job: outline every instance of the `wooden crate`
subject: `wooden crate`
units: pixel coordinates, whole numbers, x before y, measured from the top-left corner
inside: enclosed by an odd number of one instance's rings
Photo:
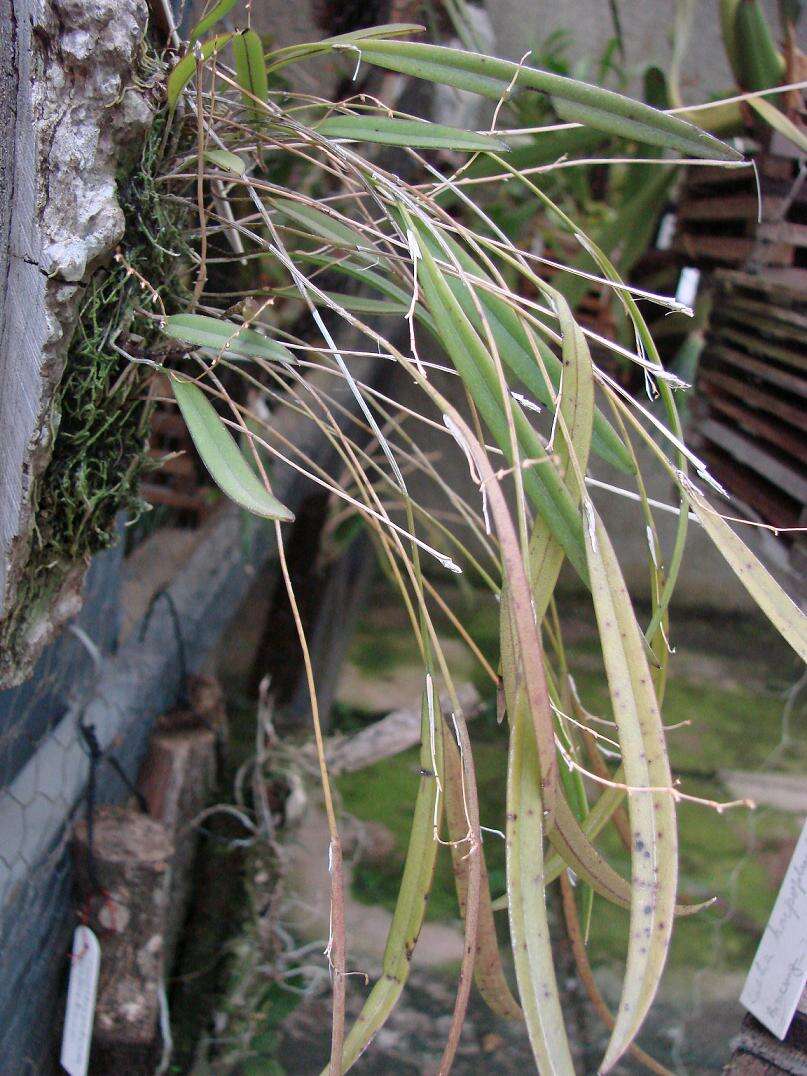
[[[799,158],[764,152],[757,156],[761,205],[754,174],[751,169],[725,169],[703,166],[688,169],[678,208],[674,247],[687,261],[700,267],[726,267],[755,270],[765,266],[767,279],[807,292],[807,185]]]
[[[761,521],[780,528],[802,526],[807,520],[807,335],[807,294],[763,277],[723,270],[715,274],[715,296],[711,324],[698,372],[698,447],[716,478]],[[789,545],[802,544],[793,534],[781,536]]]

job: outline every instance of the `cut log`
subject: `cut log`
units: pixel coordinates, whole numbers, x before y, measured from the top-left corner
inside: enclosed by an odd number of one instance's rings
[[[174,846],[170,890],[165,929],[165,967],[172,967],[179,935],[187,913],[193,882],[193,869],[199,834],[190,824],[208,803],[216,782],[218,746],[226,734],[226,715],[221,689],[217,681],[209,677],[193,677],[190,686],[191,709],[171,711],[159,718],[140,771],[138,787],[145,799],[150,816],[161,823]]]
[[[101,963],[93,1035],[91,1071],[98,1074],[125,1073],[129,1076],[154,1073],[161,1049],[159,1026],[160,996],[164,979],[165,925],[170,889],[170,868],[174,847],[162,824],[130,807],[103,806],[95,810],[91,855],[85,819],[75,826],[73,846],[80,906],[87,923],[101,942]]]

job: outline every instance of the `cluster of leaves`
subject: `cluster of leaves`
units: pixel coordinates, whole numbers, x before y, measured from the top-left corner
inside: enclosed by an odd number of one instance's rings
[[[221,0],[192,32],[192,47],[168,77],[169,105],[197,118],[196,151],[175,159],[163,178],[172,199],[198,211],[196,287],[187,311],[160,321],[167,336],[193,349],[198,377],[173,375],[174,392],[202,459],[223,491],[246,510],[274,521],[286,580],[281,522],[291,516],[271,492],[269,462],[280,458],[331,493],[336,510],[361,516],[405,603],[424,668],[420,777],[400,890],[379,978],[349,1033],[343,1028],[346,964],[340,840],[317,714],[315,682],[308,682],[331,840],[333,1031],[329,1073],[347,1072],[381,1027],[404,987],[431,883],[439,841],[450,843],[467,939],[455,1010],[440,1070],[452,1067],[472,980],[497,1014],[525,1022],[539,1071],[573,1072],[559,997],[547,922],[545,888],[559,879],[578,964],[597,1008],[605,1011],[589,972],[578,917],[590,915],[594,898],[630,909],[627,963],[621,998],[601,1070],[609,1071],[631,1046],[657,991],[675,917],[698,910],[677,904],[677,802],[685,796],[672,781],[661,715],[668,663],[668,615],[691,516],[703,527],[762,609],[801,656],[807,655],[805,619],[693,482],[715,486],[705,465],[684,444],[673,391],[678,382],[664,369],[635,297],[604,250],[517,164],[497,117],[523,92],[542,94],[569,129],[717,163],[737,163],[738,152],[680,117],[551,71],[405,39],[419,28],[389,25],[267,53],[253,29],[204,38],[235,5]],[[576,242],[587,267],[569,264],[571,274],[613,289],[632,327],[635,346],[610,345],[642,368],[665,410],[665,423],[620,388],[591,358],[587,334],[563,294],[538,272],[540,257],[521,249],[466,192],[469,175],[460,153],[498,169]],[[515,1000],[502,970],[486,873],[471,742],[431,613],[439,607],[486,667],[507,723],[506,898],[518,993]],[[279,71],[326,54],[471,92],[497,103],[490,132],[461,131],[406,115],[363,94],[339,104],[272,86]],[[634,485],[647,538],[653,612],[640,626],[611,540],[587,490],[592,454],[608,459]],[[562,642],[553,591],[566,560],[590,591],[610,695],[610,717],[591,716],[580,704]],[[443,572],[465,573],[493,593],[500,605],[500,669],[490,667],[438,591]],[[678,491],[676,539],[670,552],[662,549],[634,450],[646,445]],[[209,242],[230,242],[232,262],[257,262],[261,275],[234,310],[206,286]],[[449,485],[423,444],[424,432],[464,454],[475,490],[470,499]],[[321,431],[341,468],[335,477],[283,433],[280,410]],[[372,365],[393,362],[419,387],[423,408],[405,407],[373,386]],[[597,835],[611,823],[625,836],[632,861],[628,880],[596,848]],[[402,147],[416,167],[420,182],[406,182],[379,163],[377,145]],[[413,499],[405,476],[416,470],[433,482],[445,502],[441,513]],[[300,164],[297,178],[279,185],[265,167],[280,153]],[[461,410],[438,386],[434,365],[461,385],[468,405]],[[224,375],[238,374],[249,388],[245,404],[227,392]],[[334,329],[341,321],[364,346],[340,347]],[[447,191],[461,212],[448,212],[440,199]],[[424,359],[436,343],[444,363]],[[358,408],[350,413],[336,383]],[[580,881],[572,894],[567,870]]]

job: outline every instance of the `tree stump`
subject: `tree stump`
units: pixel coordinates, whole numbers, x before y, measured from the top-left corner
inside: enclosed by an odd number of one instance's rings
[[[145,799],[150,816],[161,823],[174,847],[171,868],[170,895],[165,926],[165,967],[171,968],[191,896],[194,864],[198,842],[198,831],[190,824],[208,803],[216,782],[218,746],[226,736],[226,713],[220,685],[212,677],[192,677],[189,690],[191,708],[171,711],[158,719],[140,770],[138,787]]]
[[[90,855],[86,820],[79,821],[74,830],[74,851],[80,906],[88,924],[100,941],[101,963],[93,1035],[91,1071],[101,1074],[124,1073],[128,1076],[153,1073],[162,1047],[159,1029],[160,997],[164,977],[165,927],[170,889],[170,868],[174,847],[162,824],[131,808],[104,806],[95,811],[92,850]]]

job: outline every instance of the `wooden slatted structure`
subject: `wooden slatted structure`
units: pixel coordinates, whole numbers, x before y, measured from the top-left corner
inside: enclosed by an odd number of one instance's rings
[[[714,275],[715,296],[711,324],[698,375],[700,416],[697,428],[701,451],[714,474],[733,495],[765,523],[782,528],[807,525],[807,308],[805,292],[764,276],[721,270]],[[793,535],[782,533],[782,540],[793,546],[800,544]]]
[[[678,209],[674,248],[690,263],[702,267],[765,268],[766,279],[807,292],[807,184],[803,161],[796,156],[764,152],[756,156],[759,190],[753,170],[694,167],[688,169]]]

